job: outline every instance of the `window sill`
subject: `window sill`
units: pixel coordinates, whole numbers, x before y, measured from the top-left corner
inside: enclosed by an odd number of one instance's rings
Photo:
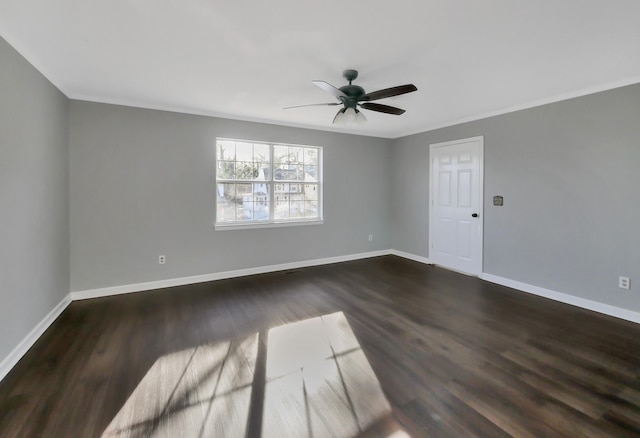
[[[225,231],[249,229],[266,228],[275,228],[299,226],[314,225],[319,225],[324,223],[324,220],[321,219],[317,220],[309,220],[299,221],[279,222],[253,223],[241,224],[243,223],[221,224],[214,223],[214,231]]]

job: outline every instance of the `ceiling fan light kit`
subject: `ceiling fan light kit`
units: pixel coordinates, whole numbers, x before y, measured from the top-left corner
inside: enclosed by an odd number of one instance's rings
[[[344,108],[339,110],[335,117],[333,121],[334,124],[343,125],[352,124],[350,123],[361,124],[366,123],[367,120],[363,113],[356,109],[352,108]]]
[[[399,115],[403,114],[405,110],[395,107],[376,103],[370,103],[370,101],[383,99],[417,91],[417,87],[412,84],[403,85],[380,90],[373,92],[367,94],[361,86],[351,84],[358,77],[358,71],[350,69],[343,71],[343,76],[350,84],[337,88],[324,81],[317,80],[311,81],[318,87],[334,96],[339,102],[303,105],[285,108],[286,109],[310,106],[328,106],[343,105],[343,108],[338,111],[333,121],[334,124],[343,125],[354,123],[361,124],[366,122],[366,118],[357,107],[364,109],[388,114]]]

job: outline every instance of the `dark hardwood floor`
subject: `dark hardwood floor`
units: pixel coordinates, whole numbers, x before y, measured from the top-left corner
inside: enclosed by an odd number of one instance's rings
[[[226,436],[274,436],[276,430],[297,430],[292,436],[338,436],[343,432],[360,436],[402,437],[401,430],[413,437],[517,437],[640,436],[640,325],[612,318],[394,256],[383,257],[104,298],[73,302],[0,384],[0,437],[215,436],[203,423],[191,429],[180,429],[184,411],[202,409],[202,418],[210,418],[212,410],[221,409]],[[314,404],[312,384],[296,369],[278,381],[292,380],[296,389],[303,382],[298,400],[269,380],[275,366],[268,361],[269,351],[279,351],[278,356],[299,356],[318,341],[298,345],[273,329],[287,325],[299,336],[317,336],[317,327],[327,326],[342,314],[348,323],[330,345],[331,362],[321,382],[317,393],[341,406]],[[308,424],[300,431],[289,420],[276,424],[270,403],[279,404],[283,416],[296,409],[299,400]],[[131,419],[131,408],[157,410],[127,432],[118,427]],[[185,381],[192,382],[179,401],[168,405],[159,399],[176,397]],[[202,393],[215,386],[218,395],[215,404]],[[379,416],[375,406],[391,406],[387,416]],[[226,393],[220,391],[225,379],[233,382]],[[324,410],[345,421],[327,420]],[[362,422],[363,411],[376,421]],[[180,383],[168,384],[177,372]],[[166,420],[170,415],[177,419],[171,425]],[[215,362],[213,369],[200,367]]]

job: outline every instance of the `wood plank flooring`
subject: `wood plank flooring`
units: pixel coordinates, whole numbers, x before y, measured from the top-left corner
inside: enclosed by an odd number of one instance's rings
[[[435,437],[640,437],[640,325],[519,292],[474,278],[392,256],[376,258],[139,293],[73,302],[0,384],[0,437],[203,436],[288,436]],[[318,338],[318,322],[340,317],[344,315],[343,333],[322,357],[321,378],[314,379],[295,367],[275,379],[272,358],[308,358],[307,345],[277,341],[277,328],[289,327],[292,333]],[[222,412],[223,425],[204,422],[190,429],[189,417],[208,418],[215,412]],[[133,406],[144,420],[123,432]],[[166,399],[179,401],[170,405],[157,402]],[[341,352],[335,345],[351,345]],[[288,388],[298,391],[295,399]]]

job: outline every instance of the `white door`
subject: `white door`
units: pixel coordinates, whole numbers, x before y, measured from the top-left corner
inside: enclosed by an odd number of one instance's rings
[[[430,145],[430,177],[430,221],[429,226],[430,248],[430,258],[433,263],[447,268],[479,276],[482,272],[483,240],[483,136],[473,138]]]

